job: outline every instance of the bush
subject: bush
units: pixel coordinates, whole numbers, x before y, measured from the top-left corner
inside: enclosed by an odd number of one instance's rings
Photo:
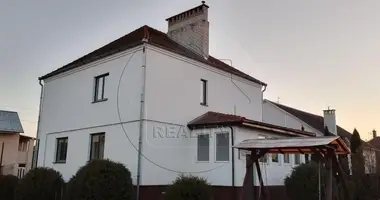
[[[188,176],[180,175],[168,188],[165,197],[166,200],[208,200],[212,199],[211,186],[210,186],[205,179],[193,176]]]
[[[89,199],[94,200],[128,200],[133,198],[133,187],[132,183],[131,174],[129,170],[122,164],[114,162],[107,160],[93,160],[88,163],[84,166],[80,168],[77,172],[71,179],[68,184],[67,189],[66,200],[87,200]]]
[[[306,200],[304,199],[313,200],[318,200],[318,194],[319,190],[318,185],[318,164],[314,162],[311,162],[306,164],[302,164],[294,168],[292,172],[289,176],[285,178],[285,186],[288,197],[292,200]],[[321,170],[321,194],[324,194],[324,182],[325,178],[324,174],[324,170]]]
[[[16,199],[15,198],[14,196],[15,194],[15,190],[18,184],[18,180],[19,181],[17,177],[12,175],[8,175],[2,176],[0,174],[0,195],[1,199],[12,200]]]
[[[62,196],[62,193],[64,185],[64,181],[61,174],[53,169],[47,168],[36,168],[31,170],[21,179],[19,184],[16,190],[16,199],[19,200],[60,200]]]

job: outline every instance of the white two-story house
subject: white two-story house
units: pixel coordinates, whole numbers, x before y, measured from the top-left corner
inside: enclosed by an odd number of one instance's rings
[[[181,173],[197,175],[205,178],[214,186],[216,199],[236,199],[243,182],[245,171],[245,155],[230,147],[246,139],[277,137],[312,137],[315,133],[263,123],[263,93],[267,85],[263,82],[228,65],[209,54],[209,36],[208,5],[203,4],[167,19],[168,31],[164,33],[148,26],[143,26],[108,44],[60,68],[39,78],[42,88],[42,94],[38,127],[38,154],[36,158],[38,166],[51,167],[61,172],[65,180],[69,180],[76,171],[89,160],[106,158],[125,164],[132,173],[133,182],[137,187],[138,199],[162,198],[166,187]],[[279,174],[283,168],[279,155],[272,155],[267,163],[263,161],[262,167],[268,176],[267,186],[278,186],[283,180]],[[285,165],[294,166],[293,158],[299,163],[301,158],[293,156],[285,159]]]

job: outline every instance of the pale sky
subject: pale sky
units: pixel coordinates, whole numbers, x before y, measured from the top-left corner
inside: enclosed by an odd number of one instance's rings
[[[233,60],[233,66],[269,84],[264,97],[274,101],[280,98],[280,103],[317,114],[322,115],[322,110],[329,106],[336,109],[337,121],[339,125],[351,132],[355,126],[365,140],[373,128],[380,128],[380,49],[380,0],[234,0],[210,0],[205,2],[209,5],[210,37],[210,54],[218,58],[227,58]],[[17,111],[21,118],[25,133],[32,136],[36,135],[40,88],[37,78],[58,68],[144,25],[148,26],[167,32],[166,18],[200,4],[200,1],[190,0],[183,1],[175,0],[112,0],[108,1],[80,0],[53,1],[48,0],[0,0],[0,109]]]

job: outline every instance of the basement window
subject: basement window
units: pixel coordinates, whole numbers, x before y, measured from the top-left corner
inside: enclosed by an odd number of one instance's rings
[[[207,106],[207,101],[208,85],[208,81],[203,79],[201,79],[201,102],[200,104],[204,106]]]
[[[105,96],[105,85],[107,77],[109,74],[110,73],[106,73],[95,77],[94,92],[93,102],[95,103],[96,102],[106,101],[108,99]]]

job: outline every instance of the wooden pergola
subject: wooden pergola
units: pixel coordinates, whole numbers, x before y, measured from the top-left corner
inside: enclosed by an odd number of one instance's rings
[[[241,200],[261,200],[259,199],[267,200],[267,196],[264,185],[259,163],[259,159],[267,153],[296,154],[318,154],[325,161],[327,173],[326,182],[326,200],[332,200],[333,174],[337,174],[336,178],[343,184],[345,199],[350,200],[345,178],[343,175],[343,171],[336,155],[341,155],[350,154],[350,150],[344,142],[339,136],[324,136],[322,137],[299,137],[275,139],[253,139],[245,140],[233,147],[247,152],[246,161],[246,172],[243,185],[243,193],[241,196]],[[254,168],[256,168],[260,185],[262,195],[258,196],[254,187],[253,176]]]

